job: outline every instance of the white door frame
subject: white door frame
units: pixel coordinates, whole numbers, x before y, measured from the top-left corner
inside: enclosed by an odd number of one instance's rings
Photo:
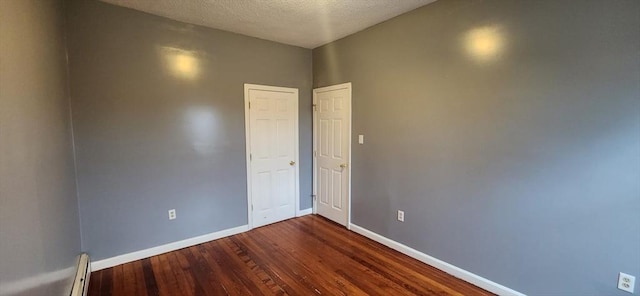
[[[317,214],[317,184],[318,182],[317,169],[317,114],[316,110],[317,104],[317,93],[334,90],[347,88],[349,91],[349,99],[347,106],[349,111],[347,120],[349,124],[348,137],[349,138],[348,145],[348,152],[349,162],[347,166],[348,174],[347,215],[347,228],[351,230],[351,178],[352,156],[351,152],[352,148],[351,146],[352,138],[352,84],[350,82],[324,87],[313,89],[313,168],[313,211],[312,209],[313,214]]]
[[[299,92],[297,88],[291,88],[271,86],[252,84],[244,83],[245,124],[246,150],[247,185],[247,197],[248,229],[253,229],[252,200],[252,189],[251,158],[250,108],[249,91],[252,90],[259,90],[279,92],[290,93],[294,93],[299,104]],[[294,142],[296,143],[294,151],[295,158],[294,160],[297,165],[295,167],[296,171],[295,176],[295,200],[294,204],[295,208],[295,216],[299,216],[299,202],[300,198],[299,183],[300,176],[299,163],[299,110],[295,114],[294,130],[295,128]]]

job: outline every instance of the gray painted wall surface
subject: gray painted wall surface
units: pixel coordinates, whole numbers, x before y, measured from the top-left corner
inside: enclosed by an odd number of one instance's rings
[[[629,295],[616,289],[618,271],[640,276],[640,1],[439,1],[313,51],[314,88],[351,81],[353,85],[353,149],[352,222],[503,285],[531,295]],[[465,44],[477,33],[485,39],[476,41],[477,51],[491,50],[490,38],[502,40],[502,53],[492,56],[470,55]],[[394,220],[398,208],[406,211],[404,224]],[[357,134],[365,134],[365,145],[357,145]]]
[[[300,209],[311,207],[311,50],[276,43],[226,32],[186,24],[132,10],[94,1],[71,1],[68,9],[70,72],[83,244],[83,248],[96,260],[102,259],[247,224],[247,205],[244,113],[244,82],[298,88],[300,96]],[[166,210],[177,209],[177,219],[169,222]]]
[[[71,129],[67,85],[67,73],[64,40],[64,12],[62,1],[22,0],[1,0],[0,5],[0,248],[0,295],[68,295],[76,266],[76,257],[80,251],[80,233],[73,161]]]

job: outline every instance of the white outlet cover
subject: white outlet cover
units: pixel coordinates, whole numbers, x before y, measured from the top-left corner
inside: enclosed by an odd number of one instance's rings
[[[168,211],[169,216],[169,220],[173,220],[176,219],[176,210],[174,209],[172,209]]]
[[[632,293],[634,292],[635,278],[634,276],[630,275],[621,272],[619,273],[618,284],[618,289]]]
[[[397,220],[403,222],[404,222],[404,211],[398,210],[397,216]]]

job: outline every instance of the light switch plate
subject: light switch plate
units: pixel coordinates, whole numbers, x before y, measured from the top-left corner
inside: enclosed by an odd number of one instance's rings
[[[358,142],[359,144],[363,144],[364,142],[364,137],[363,135],[359,135],[358,138]]]
[[[405,214],[404,211],[400,210],[398,210],[397,213],[397,220],[401,222],[405,222],[404,221]]]

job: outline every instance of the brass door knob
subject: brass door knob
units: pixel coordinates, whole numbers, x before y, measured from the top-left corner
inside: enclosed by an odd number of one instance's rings
[[[347,163],[342,163],[344,164],[340,164],[340,168],[346,168],[348,166]]]
[[[296,162],[294,161],[290,161],[289,165],[290,163],[290,166],[294,166]]]

